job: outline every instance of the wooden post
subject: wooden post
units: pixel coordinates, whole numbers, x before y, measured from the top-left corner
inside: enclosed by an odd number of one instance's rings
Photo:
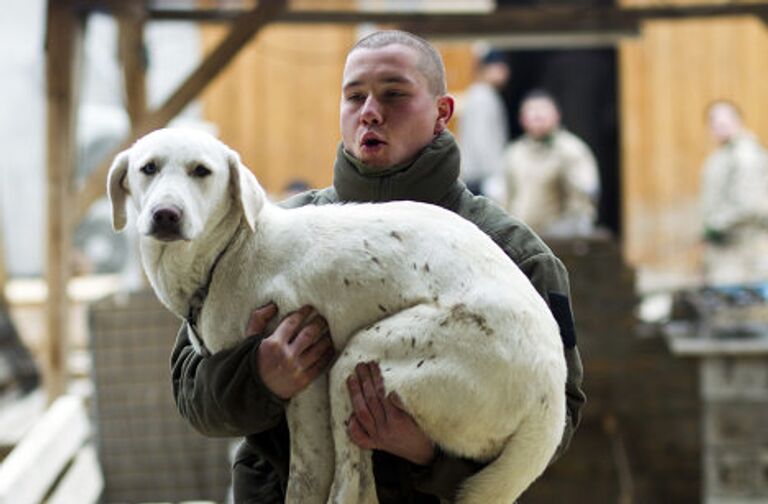
[[[48,215],[47,280],[48,289],[47,306],[47,337],[44,356],[44,382],[51,402],[65,390],[66,372],[65,368],[64,349],[67,338],[69,304],[67,294],[67,287],[70,276],[71,242],[72,222],[70,217],[73,200],[75,145],[75,124],[82,46],[83,22],[75,13],[72,0],[48,0],[47,9],[46,61],[47,103],[47,135]]]
[[[118,16],[119,34],[119,55],[122,66],[126,108],[131,121],[131,125],[135,126],[140,122],[147,110],[146,85],[146,61],[143,37],[145,20],[142,12],[129,11]]]

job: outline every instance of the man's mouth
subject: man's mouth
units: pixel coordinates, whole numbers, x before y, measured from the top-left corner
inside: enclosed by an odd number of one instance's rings
[[[386,143],[375,135],[370,133],[366,133],[361,139],[360,144],[362,148],[369,149],[374,149]]]

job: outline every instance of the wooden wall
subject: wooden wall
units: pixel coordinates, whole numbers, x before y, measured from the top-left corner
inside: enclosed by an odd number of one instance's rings
[[[702,162],[714,146],[708,131],[704,113],[707,104],[718,98],[729,98],[743,107],[746,123],[764,142],[768,141],[768,30],[760,20],[749,17],[649,22],[643,26],[641,37],[620,42],[620,75],[624,234],[624,254],[632,264],[657,275],[658,282],[698,282],[700,258],[698,200]],[[643,0],[631,2],[633,6],[651,3]]]
[[[768,68],[768,31],[762,21],[749,17],[646,22],[640,36],[619,42],[623,239],[625,257],[633,266],[676,283],[697,282],[700,254],[698,204],[700,170],[705,157],[714,148],[704,117],[705,106],[716,98],[728,98],[743,106],[746,124],[768,143]],[[356,26],[321,26],[275,25],[263,30],[226,71],[209,87],[203,98],[206,117],[218,126],[223,140],[238,150],[269,192],[280,193],[286,183],[298,177],[319,188],[332,181],[332,164],[339,139],[338,104],[345,54],[357,37]],[[460,96],[471,80],[471,51],[468,43],[437,44],[446,61],[450,91]],[[222,29],[209,27],[203,31],[208,48],[222,36]],[[654,4],[654,0],[624,0],[626,5],[636,7]]]
[[[326,26],[276,25],[265,28],[203,94],[204,117],[215,124],[223,141],[237,150],[245,163],[257,176],[269,192],[279,194],[289,181],[300,177],[314,187],[324,187],[332,182],[332,166],[340,136],[338,112],[342,74],[346,53],[357,38],[356,26]],[[471,81],[470,47],[465,44],[444,44],[440,49],[446,60],[449,84],[461,90]],[[225,32],[221,27],[204,27],[203,32],[204,46],[212,48]]]
[[[280,192],[287,182],[298,177],[316,187],[324,186],[331,182],[333,160],[339,139],[338,110],[341,77],[346,50],[354,41],[354,28],[331,26],[288,26],[274,25],[266,28],[246,47],[232,64],[211,85],[202,96],[206,119],[216,124],[223,141],[237,150],[246,164],[270,192]],[[210,47],[223,33],[219,28],[206,28],[203,32],[206,45]]]

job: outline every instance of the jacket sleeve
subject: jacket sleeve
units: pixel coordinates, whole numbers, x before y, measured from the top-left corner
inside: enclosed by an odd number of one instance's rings
[[[264,431],[278,424],[284,413],[284,402],[270,391],[259,378],[255,355],[261,340],[261,336],[251,336],[235,347],[204,357],[196,352],[189,338],[186,321],[179,331],[171,357],[171,365],[173,392],[179,412],[198,431],[207,436],[243,436]]]
[[[453,502],[457,499],[458,493],[463,482],[484,468],[486,464],[481,463],[468,459],[453,456],[444,452],[438,448],[433,462],[427,466],[417,466],[413,464],[409,464],[411,468],[411,477],[415,489],[421,492],[438,497],[449,502]]]
[[[586,396],[582,389],[583,375],[583,368],[581,358],[576,343],[576,334],[569,294],[570,290],[566,268],[559,259],[550,252],[541,252],[521,262],[519,266],[548,304],[558,324],[561,335],[567,367],[567,377],[565,390],[567,411],[567,420],[562,439],[554,457],[553,461],[560,457],[566,450],[575,431],[581,421],[581,410],[586,401]]]
[[[475,198],[472,203],[463,208],[460,214],[465,215],[491,237],[518,266],[546,302],[558,324],[563,343],[567,370],[567,378],[565,390],[567,410],[567,421],[561,442],[553,461],[560,457],[567,448],[573,435],[581,420],[581,411],[587,397],[582,389],[583,375],[583,366],[577,346],[575,326],[570,299],[570,284],[567,270],[563,264],[546,245],[530,228],[501,209],[480,198]]]

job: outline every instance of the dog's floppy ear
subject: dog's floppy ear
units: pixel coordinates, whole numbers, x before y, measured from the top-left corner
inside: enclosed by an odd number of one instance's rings
[[[119,231],[125,227],[127,221],[126,210],[127,197],[129,193],[126,176],[129,162],[129,156],[128,149],[117,155],[110,168],[107,181],[107,192],[111,204],[112,214],[112,225],[114,230]]]
[[[230,185],[235,203],[239,205],[250,229],[254,231],[256,227],[256,221],[258,214],[263,206],[266,195],[263,189],[259,184],[252,172],[241,163],[238,155],[232,150],[228,156],[228,162],[230,173]]]

